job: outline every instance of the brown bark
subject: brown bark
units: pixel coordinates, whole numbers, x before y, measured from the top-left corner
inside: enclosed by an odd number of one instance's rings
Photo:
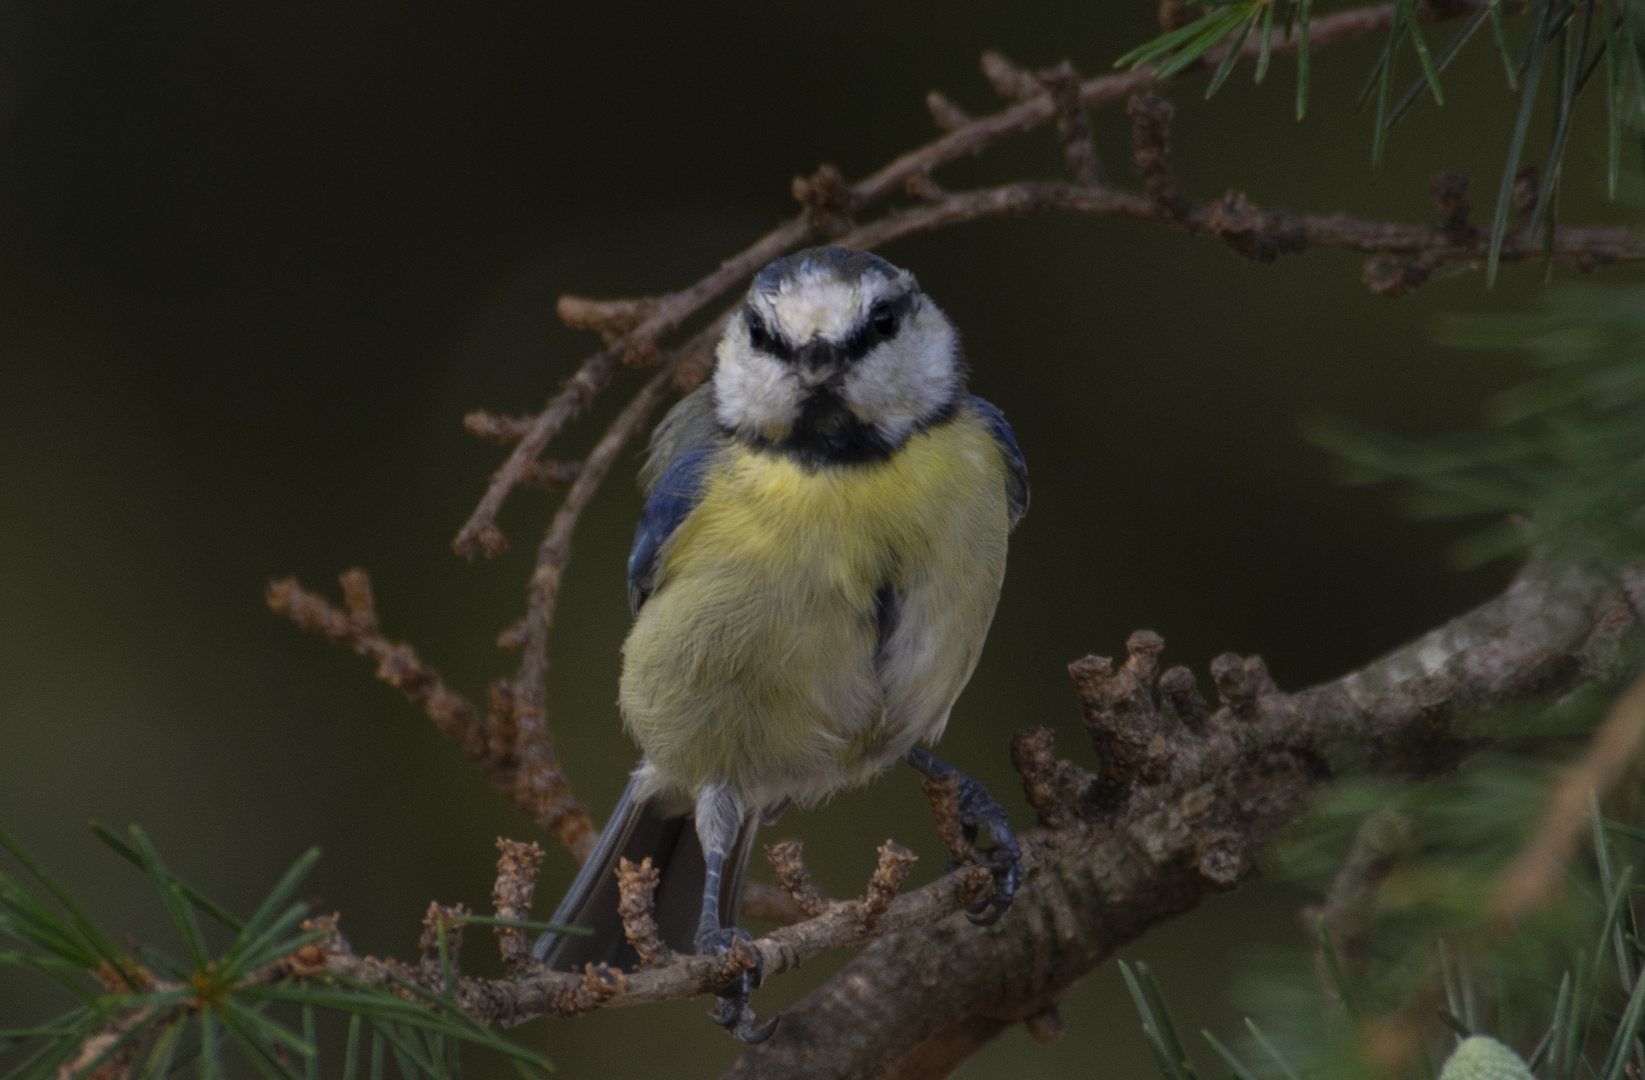
[[[1251,877],[1263,839],[1298,814],[1319,785],[1344,772],[1427,772],[1451,767],[1470,747],[1452,726],[1458,716],[1554,692],[1599,673],[1616,637],[1637,632],[1645,605],[1645,578],[1631,576],[1624,585],[1581,572],[1532,569],[1497,599],[1342,679],[1293,694],[1276,691],[1259,663],[1226,656],[1213,665],[1222,706],[1198,729],[1183,725],[1167,735],[1177,716],[1124,669],[1094,681],[1082,696],[1093,731],[1120,733],[1141,752],[1130,755],[1123,770],[1137,779],[1116,799],[1107,767],[1091,778],[1073,807],[1080,819],[1048,853],[1045,829],[1024,838],[1039,868],[1007,917],[993,927],[979,930],[956,916],[871,943],[829,981],[787,1012],[774,1038],[744,1054],[728,1077],[942,1077],[1012,1023],[1035,1017],[1108,956],[1152,927]],[[1111,750],[1098,766],[1113,766],[1127,756]]]

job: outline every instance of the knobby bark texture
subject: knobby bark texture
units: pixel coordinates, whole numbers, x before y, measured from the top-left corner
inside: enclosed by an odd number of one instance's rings
[[[874,942],[786,1015],[772,1040],[745,1053],[727,1077],[895,1077],[907,1080],[943,1077],[1014,1022],[1055,1029],[1047,1016],[1067,989],[1117,949],[1254,874],[1264,839],[1298,815],[1321,784],[1348,772],[1430,773],[1454,766],[1473,746],[1456,721],[1469,714],[1559,691],[1587,678],[1616,677],[1622,639],[1638,632],[1645,609],[1645,577],[1533,566],[1501,597],[1346,677],[1289,695],[1276,689],[1259,658],[1220,657],[1210,666],[1220,704],[1213,713],[1201,703],[1185,668],[1157,674],[1158,636],[1134,634],[1122,666],[1094,656],[1072,665],[1098,761],[1092,772],[1048,754],[1046,734],[1032,736],[1043,766],[1025,785],[1041,816],[1066,815],[1071,825],[1029,833],[1036,871],[1005,920],[980,930],[958,916]]]

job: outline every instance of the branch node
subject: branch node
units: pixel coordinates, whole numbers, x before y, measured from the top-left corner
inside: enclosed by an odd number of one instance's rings
[[[315,915],[300,922],[299,931],[305,933],[323,930],[329,933],[322,941],[306,944],[284,958],[291,974],[300,978],[316,975],[326,969],[332,956],[346,954],[352,950],[338,928],[340,913]],[[152,976],[143,968],[137,968],[137,974],[152,983]],[[125,988],[123,982],[119,987],[110,984],[109,992],[119,992]],[[103,972],[99,970],[99,978],[104,978]]]
[[[1223,653],[1210,662],[1210,671],[1217,688],[1221,702],[1242,718],[1248,717],[1252,712],[1259,697],[1277,692],[1277,688],[1268,673],[1265,663],[1259,655],[1241,659],[1236,653]]]
[[[1030,74],[1017,66],[1001,53],[995,50],[986,50],[981,54],[980,63],[982,72],[999,96],[1009,101],[1026,101],[1046,92],[1045,88]]]
[[[1190,730],[1197,731],[1202,729],[1210,714],[1207,704],[1200,692],[1193,672],[1186,666],[1176,665],[1161,674],[1158,685],[1162,698]]]
[[[1060,1040],[1064,1031],[1064,1025],[1057,1003],[1053,1002],[1024,1020],[1025,1027],[1032,1038],[1041,1045],[1051,1045]]]
[[[627,989],[625,974],[620,970],[603,963],[596,964],[590,963],[585,965],[581,989],[582,993],[589,1002],[588,1012]]]
[[[529,432],[532,418],[524,418],[500,416],[483,410],[475,410],[466,414],[463,419],[463,427],[472,435],[500,445],[508,445],[519,441]]]
[[[1164,639],[1151,631],[1137,631],[1127,640],[1128,658],[1117,671],[1109,657],[1088,656],[1068,666],[1084,711],[1085,726],[1102,769],[1102,781],[1107,790],[1102,801],[1113,802],[1137,780],[1155,781],[1164,775],[1175,749],[1165,737],[1167,718],[1155,700],[1154,682]]]
[[[1249,867],[1243,853],[1244,845],[1240,837],[1233,832],[1219,831],[1206,834],[1200,839],[1197,850],[1196,865],[1201,875],[1218,886],[1229,888],[1238,883]]]
[[[910,174],[904,183],[904,191],[912,197],[928,204],[939,204],[948,198],[948,194],[927,172],[916,172]]]
[[[1103,173],[1092,140],[1090,124],[1081,95],[1082,81],[1069,60],[1065,59],[1055,66],[1041,71],[1033,78],[1052,98],[1054,104],[1056,134],[1063,147],[1065,160],[1078,182],[1086,186],[1097,186],[1103,183]]]
[[[933,90],[926,95],[925,102],[934,122],[938,128],[946,132],[951,132],[971,122],[971,117],[959,106],[939,91]]]
[[[1470,207],[1466,197],[1469,186],[1468,177],[1458,173],[1443,171],[1431,175],[1428,182],[1430,194],[1435,198],[1439,225],[1455,240],[1460,242],[1473,239],[1477,232],[1469,223]]]
[[[492,895],[495,917],[501,920],[523,922],[529,919],[534,898],[536,877],[543,857],[543,851],[537,843],[517,841],[499,837],[495,843],[500,852]],[[502,960],[511,968],[528,964],[531,959],[531,943],[521,930],[507,927],[496,927]]]
[[[803,841],[790,839],[764,846],[764,850],[773,867],[779,888],[809,917],[817,917],[827,912],[833,903],[813,882],[802,861]]]
[[[1211,205],[1206,227],[1239,254],[1254,261],[1266,263],[1275,261],[1281,255],[1302,253],[1307,247],[1307,222],[1302,216],[1286,210],[1262,211],[1250,202],[1243,192],[1229,190],[1220,201]]]
[[[379,628],[369,576],[363,569],[352,568],[340,574],[339,579],[350,624],[359,635],[370,635],[378,633]]]
[[[554,491],[569,485],[575,481],[582,471],[582,462],[534,461],[527,464],[523,470],[518,481],[518,485],[545,491]]]
[[[810,178],[795,177],[791,186],[793,196],[804,208],[808,222],[815,231],[831,239],[844,235],[855,227],[850,215],[854,207],[851,190],[838,169],[830,164],[822,164]]]
[[[1176,188],[1170,170],[1169,125],[1174,115],[1174,108],[1168,100],[1152,92],[1132,94],[1127,100],[1127,111],[1132,121],[1133,165],[1144,183],[1146,197],[1161,215],[1171,222],[1187,217],[1191,204]]]
[[[495,558],[508,552],[510,545],[508,539],[494,523],[486,522],[480,526],[471,539],[471,544],[467,552],[469,558],[476,552],[488,559]]]
[[[1060,829],[1072,823],[1074,816],[1071,806],[1078,795],[1089,783],[1090,777],[1067,761],[1055,758],[1054,733],[1042,725],[1022,729],[1013,736],[1010,746],[1012,764],[1023,778],[1026,799],[1038,815],[1040,823],[1054,829]]]
[[[621,858],[615,872],[618,879],[620,896],[618,912],[623,924],[625,936],[637,953],[642,967],[660,966],[673,958],[672,950],[661,940],[654,916],[654,896],[660,880],[660,871],[653,866],[651,857],[645,857],[637,866],[626,858]]]
[[[1432,268],[1430,261],[1423,257],[1407,258],[1391,255],[1378,255],[1366,260],[1362,269],[1362,281],[1372,293],[1395,299],[1403,298],[1427,282],[1431,276]]]
[[[567,326],[574,329],[594,330],[600,334],[605,345],[611,346],[654,314],[660,305],[659,299],[650,297],[602,300],[566,294],[559,297],[556,304],[556,313]]]
[[[438,987],[443,969],[440,947],[440,928],[444,927],[446,953],[453,975],[458,969],[458,960],[463,938],[464,924],[454,921],[471,914],[463,904],[447,906],[431,901],[424,918],[419,944],[421,951],[421,970],[424,976],[435,981]]]
[[[860,907],[860,919],[865,929],[873,929],[895,898],[918,856],[905,847],[889,839],[878,848],[878,861],[876,869],[868,883],[867,894]]]

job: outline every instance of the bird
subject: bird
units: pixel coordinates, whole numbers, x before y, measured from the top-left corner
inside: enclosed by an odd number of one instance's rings
[[[929,753],[979,658],[1003,585],[1009,536],[1029,506],[1029,472],[1014,434],[1000,409],[969,392],[959,333],[910,273],[867,251],[819,246],[766,264],[726,321],[710,378],[676,404],[654,431],[640,478],[646,496],[628,564],[628,597],[634,620],[624,645],[618,704],[624,725],[643,753],[623,795],[552,922],[585,933],[544,933],[534,952],[552,970],[582,971],[587,963],[635,964],[618,912],[618,860],[651,858],[661,877],[653,900],[660,937],[677,951],[724,954],[749,934],[737,926],[738,904],[756,830],[792,804],[807,808],[905,761],[930,779],[956,774],[962,822],[969,833],[989,829],[994,890],[968,913],[983,925],[1003,916],[1024,876],[1019,849],[1003,808],[975,781]],[[756,968],[719,996],[714,1019],[747,1043],[765,1039],[777,1021],[758,1027],[747,1001],[761,974]]]

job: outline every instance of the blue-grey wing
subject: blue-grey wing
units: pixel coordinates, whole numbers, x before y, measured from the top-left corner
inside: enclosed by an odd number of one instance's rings
[[[681,401],[662,421],[651,439],[650,456],[640,476],[648,497],[641,514],[628,565],[630,610],[636,615],[653,590],[664,544],[701,500],[704,480],[711,459],[724,440],[713,421],[711,393],[706,385]]]
[[[1010,524],[1013,529],[1029,509],[1030,485],[1027,465],[1010,425],[1000,409],[978,396],[969,395],[969,404],[989,429],[1001,453],[1007,468],[1007,489],[1010,511]]]

